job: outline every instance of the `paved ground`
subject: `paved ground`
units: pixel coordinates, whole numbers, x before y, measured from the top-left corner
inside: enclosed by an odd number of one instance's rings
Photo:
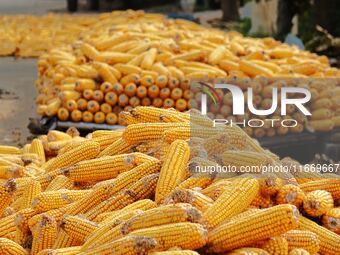
[[[15,59],[11,57],[0,58],[0,144],[13,144],[24,143],[29,135],[27,128],[29,117],[36,117],[34,100],[35,94],[34,82],[36,78],[36,59]],[[20,14],[24,13],[35,14],[44,14],[49,11],[58,10],[65,10],[66,0],[13,0],[9,1],[5,0],[0,0],[0,15],[9,14]]]

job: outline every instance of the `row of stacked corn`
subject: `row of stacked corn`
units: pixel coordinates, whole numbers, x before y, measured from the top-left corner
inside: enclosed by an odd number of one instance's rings
[[[80,137],[75,128],[64,133],[53,130],[21,148],[0,145],[1,182],[0,193],[0,254],[74,255],[78,254],[181,255],[209,254],[256,255],[280,254],[293,255],[337,255],[340,250],[340,180],[336,175],[299,171],[262,175],[260,168],[258,173],[240,174],[241,166],[276,166],[303,167],[292,159],[281,159],[265,149],[238,127],[226,127],[213,128],[210,119],[197,115],[189,121],[190,115],[176,111],[149,107],[137,107],[128,112],[123,112],[121,116],[128,125],[125,129],[113,131],[96,131],[85,138]],[[196,168],[219,167],[219,164],[237,167],[237,172],[206,174]]]
[[[257,107],[264,108],[269,106],[272,86],[298,86],[305,85],[314,92],[310,108],[319,110],[314,118],[326,119],[326,123],[317,121],[311,124],[317,130],[328,130],[339,124],[339,116],[332,122],[331,117],[339,115],[337,108],[339,100],[339,70],[330,66],[327,58],[283,44],[271,38],[257,39],[244,37],[236,32],[225,32],[209,28],[184,20],[169,20],[159,14],[146,14],[140,11],[129,11],[125,12],[115,12],[102,18],[93,29],[86,31],[79,40],[71,45],[50,51],[39,58],[39,77],[36,84],[39,94],[37,100],[39,115],[57,116],[62,120],[93,122],[121,123],[116,115],[122,110],[127,110],[139,105],[173,108],[183,111],[198,103],[190,100],[190,82],[196,80],[217,79],[221,82],[235,82],[244,89],[251,85],[255,92],[255,102]],[[290,130],[276,127],[269,130],[257,129],[254,134],[259,137],[264,135],[285,134]],[[223,106],[212,110],[230,118],[230,100],[227,95]],[[288,114],[292,116],[296,113],[301,120],[299,125],[291,132],[301,132],[304,128],[303,117],[293,107]],[[332,77],[334,78],[316,82],[310,80],[322,77]],[[280,85],[280,79],[289,79],[290,82],[283,81]],[[332,94],[332,99],[327,99],[328,93]],[[300,78],[302,82],[296,81],[295,78]]]
[[[72,43],[78,38],[82,32],[86,30],[103,16],[85,15],[63,15],[49,14],[42,16],[22,15],[0,16],[0,38],[1,42],[0,49],[0,56],[5,56],[14,55],[18,57],[37,57],[53,48]]]

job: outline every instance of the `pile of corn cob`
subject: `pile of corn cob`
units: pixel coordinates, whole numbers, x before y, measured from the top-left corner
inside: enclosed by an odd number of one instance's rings
[[[232,173],[205,174],[194,170],[198,167],[216,167],[220,164],[236,166],[239,171],[241,166],[275,165],[280,166],[300,166],[298,162],[288,158],[280,160],[277,156],[262,148],[240,128],[234,127],[213,128],[210,119],[199,115],[192,117],[189,125],[190,115],[173,110],[148,107],[138,107],[121,115],[128,126],[122,130],[110,131],[96,131],[84,138],[80,137],[78,131],[72,128],[65,133],[53,130],[21,148],[0,145],[1,184],[0,189],[0,254],[77,255],[93,254],[166,255],[223,254],[244,255],[250,254],[329,255],[338,255],[340,250],[340,210],[339,206],[340,192],[340,179],[332,175],[300,172],[284,173],[269,175]],[[319,224],[315,223],[314,219],[320,219]]]
[[[51,49],[66,44],[72,43],[78,38],[80,34],[97,21],[100,16],[84,15],[61,15],[50,14],[43,16],[22,15],[6,16],[0,16],[0,38],[1,42],[0,49],[0,56],[14,55],[18,57],[37,57]]]
[[[324,109],[336,108],[339,100],[338,87],[333,100],[325,99],[318,101],[321,97],[327,97],[326,93],[319,93],[325,90],[329,92],[340,85],[338,79],[317,82],[303,79],[326,77],[339,77],[340,73],[338,69],[330,67],[327,57],[300,50],[269,38],[259,39],[245,37],[235,32],[226,32],[201,26],[192,22],[181,20],[169,20],[159,14],[146,14],[141,11],[127,11],[108,14],[83,34],[80,40],[68,46],[53,50],[39,58],[39,77],[36,84],[39,94],[37,98],[38,113],[43,116],[57,116],[61,120],[67,120],[114,124],[120,122],[118,116],[119,112],[139,105],[169,108],[173,107],[180,111],[184,111],[191,107],[190,94],[190,82],[196,80],[217,79],[221,82],[235,82],[244,89],[252,85],[256,94],[256,106],[264,108],[270,105],[271,90],[272,86],[301,86],[294,78],[302,78],[301,83],[315,92],[312,99],[312,109],[319,110],[315,118],[327,119],[326,122],[310,124],[317,130],[329,130],[335,126],[331,119],[334,113]],[[266,135],[285,134],[289,131],[286,127],[267,130],[259,129],[255,131],[257,138]],[[224,105],[215,111],[224,113],[224,117],[230,117],[230,101],[227,94]],[[304,123],[302,119],[299,126],[291,132],[302,132]],[[293,116],[296,110],[292,108],[288,114]],[[278,81],[281,79],[290,79],[290,82]],[[335,120],[339,126],[339,117]],[[298,112],[298,118],[303,119]]]

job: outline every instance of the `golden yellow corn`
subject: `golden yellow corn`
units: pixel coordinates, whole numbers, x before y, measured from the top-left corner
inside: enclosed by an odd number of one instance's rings
[[[57,234],[57,239],[56,239],[54,244],[52,248],[53,249],[59,249],[73,246],[77,246],[81,245],[81,242],[65,233],[65,231],[60,228]]]
[[[292,205],[279,205],[267,209],[263,209],[258,212],[236,220],[228,222],[217,227],[208,233],[208,239],[209,251],[214,252],[222,252],[231,250],[242,247],[246,247],[257,241],[263,240],[275,236],[282,234],[297,227],[299,219],[299,213],[296,207]]]
[[[133,231],[138,229],[142,229],[156,226],[161,225],[188,221],[193,222],[197,222],[201,219],[201,214],[198,210],[191,206],[186,204],[176,204],[174,205],[167,205],[145,211],[145,212],[132,218],[128,220],[123,224],[122,229],[123,234],[127,234]]]
[[[317,254],[320,248],[320,241],[317,234],[313,232],[305,230],[291,230],[286,232],[283,236],[287,241],[289,250],[292,250],[297,248],[301,248],[306,250],[312,254]]]
[[[289,253],[289,255],[311,255],[309,252],[304,249],[300,248],[294,248],[296,249],[292,249]]]
[[[292,184],[288,184],[283,186],[279,190],[276,197],[276,202],[279,204],[284,204],[289,203],[287,204],[292,204],[298,207],[302,204],[305,198],[305,193],[299,188],[301,187]]]
[[[0,238],[0,253],[4,255],[27,255],[29,254],[28,251],[15,242],[11,240],[4,238]]]
[[[324,177],[324,179],[312,181],[305,183],[301,184],[300,187],[304,192],[309,192],[317,190],[323,190],[327,191],[331,193],[334,200],[339,199],[340,199],[340,180],[338,179],[325,179]]]
[[[86,141],[82,143],[82,144],[75,148],[65,153],[60,155],[44,164],[43,168],[44,168],[46,172],[50,172],[54,170],[74,164],[83,160],[94,158],[98,155],[100,151],[100,147],[98,143],[91,141]]]
[[[2,215],[6,207],[8,207],[11,203],[13,199],[14,192],[16,191],[16,184],[15,180],[11,179],[4,184],[0,186],[0,215]]]
[[[283,237],[279,236],[275,237],[272,237],[265,241],[261,246],[262,249],[267,251],[270,254],[275,254],[279,255],[288,254],[288,244],[287,240]]]
[[[223,192],[216,200],[211,207],[206,210],[203,215],[204,220],[210,228],[215,227],[230,217],[243,211],[248,207],[259,192],[259,184],[257,180],[244,178],[240,178]]]
[[[81,242],[84,242],[85,238],[98,228],[98,226],[96,223],[80,217],[79,216],[75,216],[65,215],[61,223],[61,227],[65,232],[65,233]]]
[[[183,179],[185,175],[186,170],[186,166],[188,162],[190,154],[189,146],[186,141],[177,140],[172,143],[166,156],[165,160],[161,169],[159,178],[156,189],[155,200],[158,204],[159,203],[164,200],[164,199]]]
[[[35,180],[32,179],[27,185],[22,195],[21,200],[21,209],[29,208],[32,207],[32,203],[35,198],[41,193],[41,186],[39,182]]]
[[[13,146],[9,146],[1,145],[0,148],[0,154],[22,154],[21,150],[20,149]]]
[[[38,223],[38,225],[34,228],[33,233],[33,238],[32,245],[31,254],[36,254],[41,251],[45,249],[52,248],[53,245],[57,237],[57,225],[54,219],[49,217],[45,215],[43,215]]]
[[[340,208],[333,208],[331,209],[326,211],[322,217],[322,220],[323,226],[332,231],[338,234],[340,234]]]
[[[45,190],[46,191],[56,191],[62,189],[72,189],[74,188],[74,184],[72,180],[71,180],[65,176],[61,175],[58,175],[49,183]]]
[[[133,147],[133,146],[128,143],[124,138],[120,138],[114,142],[110,145],[100,152],[99,157],[108,156],[112,156],[116,155],[130,152]]]
[[[131,232],[131,236],[138,236],[142,237],[145,236],[155,238],[157,241],[159,249],[168,249],[177,246],[183,249],[189,249],[194,250],[202,247],[205,245],[207,232],[205,228],[201,225],[196,223],[189,223],[177,223],[169,224],[147,228],[138,230]]]
[[[334,207],[334,202],[332,196],[328,191],[322,190],[316,190],[306,194],[306,196],[303,202],[303,207],[305,212],[309,215],[313,217],[317,217],[322,215],[324,214],[330,209]]]
[[[81,246],[73,246],[75,247],[71,247],[56,249],[46,249],[38,253],[37,255],[75,255],[79,254],[81,250]]]
[[[87,255],[95,255],[99,254],[104,255],[108,255],[113,253],[119,255],[132,255],[145,254],[156,248],[157,242],[154,238],[149,237],[133,236],[126,236],[112,242],[103,245],[93,249],[87,250],[82,254]]]
[[[318,237],[320,241],[320,248],[319,252],[322,254],[336,255],[340,249],[340,236],[336,234],[308,219],[302,216],[300,216],[299,221],[299,229],[314,232]]]
[[[258,248],[248,247],[244,247],[246,248],[242,248],[236,249],[230,252],[226,253],[226,255],[268,255],[270,254],[266,251],[262,249]]]

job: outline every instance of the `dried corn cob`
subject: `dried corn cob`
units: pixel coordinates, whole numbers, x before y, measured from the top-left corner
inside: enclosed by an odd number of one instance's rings
[[[243,218],[228,222],[219,226],[208,233],[208,240],[209,250],[215,252],[221,252],[247,246],[253,243],[273,236],[282,234],[289,230],[296,228],[298,223],[298,211],[296,207],[292,205],[280,205],[265,209]]]
[[[50,191],[56,191],[62,189],[70,189],[74,188],[74,183],[70,179],[65,176],[61,175],[58,175],[49,183],[45,190],[45,192]]]
[[[322,220],[323,226],[332,231],[338,234],[340,234],[340,209],[338,208],[334,208],[327,211],[326,212],[322,217]]]
[[[250,248],[247,247],[243,248],[236,249],[230,252],[226,253],[226,255],[268,255],[270,254],[266,251],[262,249],[258,248],[248,247]]]
[[[289,253],[289,255],[310,255],[310,253],[304,249],[300,248],[294,248],[296,249],[292,249]]]
[[[270,254],[279,255],[288,254],[288,243],[286,239],[283,237],[280,236],[276,237],[272,237],[265,241],[261,246],[262,249],[267,251]]]
[[[170,250],[172,251],[168,250],[170,251],[154,252],[150,253],[150,255],[198,255],[200,254],[195,251],[189,250]]]
[[[122,238],[115,241],[111,242],[90,250],[87,250],[82,254],[87,255],[95,255],[97,254],[108,255],[113,253],[119,255],[126,255],[124,254],[132,255],[136,255],[146,253],[153,250],[157,246],[157,241],[153,238],[149,237],[131,236],[127,236]]]
[[[0,190],[0,215],[2,215],[6,207],[10,205],[13,199],[13,195],[16,190],[16,184],[15,180],[11,179],[4,183],[6,184],[1,185]]]
[[[74,255],[79,254],[81,250],[81,246],[73,246],[75,247],[71,247],[56,249],[46,249],[38,253],[37,255]]]
[[[168,249],[175,246],[181,247],[183,249],[190,249],[194,250],[204,246],[206,242],[206,231],[202,225],[194,223],[172,223],[174,224],[169,224],[142,229],[131,232],[131,236],[145,236],[155,238],[157,241],[158,245],[157,247],[161,249]]]
[[[31,252],[32,254],[36,254],[41,251],[45,249],[52,248],[53,245],[57,237],[57,225],[54,219],[49,217],[45,215],[44,214],[36,227],[33,231],[33,239]]]
[[[21,209],[30,208],[32,205],[33,200],[41,193],[41,186],[39,182],[35,180],[31,179],[33,180],[29,182],[24,191],[22,195],[21,204]]]
[[[21,150],[13,146],[9,146],[1,145],[0,148],[0,154],[22,154],[22,152],[20,151]]]
[[[168,205],[148,210],[141,214],[131,218],[123,224],[122,229],[122,234],[127,234],[137,229],[141,229],[167,224],[190,221],[191,222],[198,222],[201,217],[201,213],[195,208],[185,204],[173,205]]]
[[[4,238],[0,238],[0,250],[1,254],[6,255],[28,255],[29,253],[22,247],[15,242],[11,240]]]
[[[330,192],[332,195],[333,199],[339,199],[340,197],[340,180],[336,179],[320,179],[322,180],[317,180],[301,184],[300,187],[304,192],[309,192],[317,190],[324,190]]]
[[[257,180],[245,179],[241,178],[237,182],[232,184],[228,189],[223,192],[212,205],[211,207],[204,212],[203,217],[209,227],[215,227],[221,223],[225,220],[234,215],[241,212],[248,207],[259,192],[259,184]]]
[[[320,248],[320,241],[316,233],[310,232],[312,231],[296,230],[291,230],[286,232],[283,236],[288,242],[288,246],[289,250],[292,250],[298,248],[302,248],[306,250],[312,254],[314,254],[318,252]]]
[[[53,249],[59,249],[68,247],[77,246],[81,245],[81,242],[65,233],[64,230],[63,230],[59,228],[57,235],[57,239],[56,239],[54,244],[52,248]]]
[[[314,190],[316,191],[308,192],[303,202],[303,207],[305,212],[309,215],[315,217],[320,216],[325,213],[326,213],[326,211],[334,207],[334,202],[332,196],[329,192],[322,190]]]
[[[124,153],[128,153],[134,147],[128,143],[125,139],[121,138],[120,138],[117,140],[100,152],[99,157],[108,156],[112,156]]]
[[[300,216],[299,223],[299,229],[314,232],[318,237],[320,241],[320,248],[319,252],[322,254],[336,255],[338,252],[340,248],[340,237],[336,234],[306,218],[302,216]]]
[[[167,154],[164,162],[160,172],[160,176],[157,184],[155,198],[156,202],[158,203],[164,200],[164,199],[180,182],[184,178],[186,169],[186,164],[188,163],[189,157],[190,152],[188,144],[184,141],[180,140],[176,140],[176,141],[172,143]],[[173,169],[175,169],[175,174],[173,170]]]
[[[65,215],[61,223],[61,227],[65,232],[65,233],[81,242],[84,242],[85,238],[98,228],[98,225],[94,222],[85,219],[78,216],[75,216]]]
[[[58,156],[52,160],[48,161],[43,167],[44,168],[46,172],[50,172],[59,168],[68,166],[74,164],[83,160],[90,159],[95,157],[99,154],[100,150],[99,144],[95,142],[91,141],[85,141],[79,146],[69,151],[64,154]]]
[[[32,206],[36,211],[40,213],[59,208],[63,207],[76,201],[81,199],[86,196],[90,194],[91,190],[68,190],[60,189],[62,190],[54,191],[49,191],[40,193],[33,201]]]
[[[36,153],[39,157],[42,163],[45,163],[45,153],[42,142],[38,139],[34,139],[31,144],[30,149],[30,153]]]
[[[282,186],[282,187],[278,192],[276,198],[276,202],[279,204],[285,204],[287,203],[292,204],[298,207],[302,204],[305,198],[305,195],[303,191],[297,186],[290,184],[289,184]]]

